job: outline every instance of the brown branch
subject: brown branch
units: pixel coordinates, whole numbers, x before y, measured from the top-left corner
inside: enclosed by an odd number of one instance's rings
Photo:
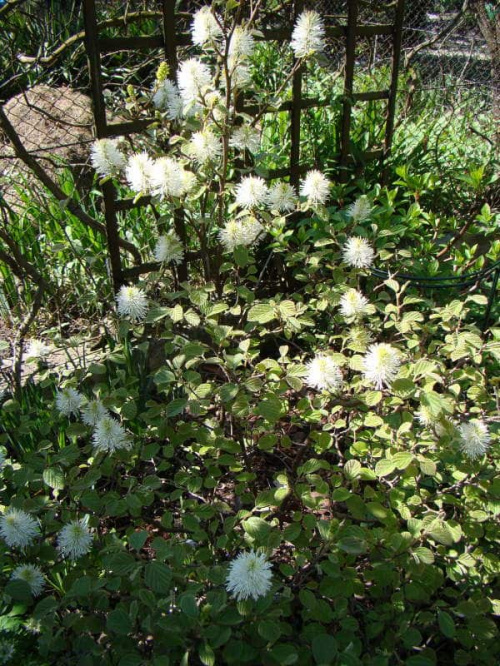
[[[463,18],[465,13],[469,8],[469,0],[464,0],[462,7],[452,21],[439,32],[430,39],[418,45],[407,54],[405,54],[404,62],[404,66],[407,67],[412,59],[422,50],[431,46],[447,37],[457,26]]]
[[[67,210],[84,224],[98,232],[106,236],[106,227],[84,211],[77,202],[66,194],[41,166],[38,161],[31,156],[25,148],[22,143],[19,136],[7,117],[2,106],[0,109],[0,125],[12,144],[17,155],[30,169],[59,202],[64,202]],[[131,253],[138,265],[141,261],[141,257],[136,247],[131,243],[123,239],[119,239],[119,245]]]
[[[69,37],[56,48],[50,55],[41,57],[18,54],[17,59],[24,64],[40,64],[49,67],[55,64],[60,57],[72,46],[85,38],[85,31],[83,30]],[[163,13],[158,11],[146,10],[142,11],[132,12],[124,16],[106,20],[97,24],[99,29],[109,27],[119,27],[128,23],[150,18],[153,19],[163,19]],[[185,13],[178,13],[177,16],[185,16]]]

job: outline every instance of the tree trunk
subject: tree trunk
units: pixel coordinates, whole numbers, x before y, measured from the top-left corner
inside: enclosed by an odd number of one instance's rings
[[[492,3],[490,3],[485,0],[472,0],[471,5],[476,17],[481,32],[487,44],[491,59],[492,90],[493,120],[495,124],[495,131],[497,139],[500,139],[500,10],[494,8]]]

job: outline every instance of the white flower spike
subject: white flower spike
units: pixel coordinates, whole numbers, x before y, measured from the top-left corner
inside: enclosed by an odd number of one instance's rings
[[[272,577],[271,566],[264,554],[259,554],[253,552],[242,552],[230,563],[226,584],[226,589],[235,597],[237,601],[245,600],[250,597],[256,600],[260,597],[264,596],[270,591],[272,583]]]
[[[397,376],[401,363],[401,359],[399,351],[390,345],[385,343],[371,345],[363,360],[363,365],[365,378],[379,390],[385,386],[388,387]]]
[[[128,316],[133,320],[139,321],[145,317],[148,309],[148,303],[147,298],[144,292],[135,286],[122,286],[116,298],[117,302],[117,311],[120,316]]]
[[[84,401],[84,396],[75,389],[74,388],[66,387],[59,391],[56,396],[56,406],[59,412],[64,415],[67,416],[78,413]]]
[[[490,445],[491,436],[487,426],[482,420],[474,419],[463,423],[459,426],[460,442],[460,447],[463,453],[472,460],[483,457]]]
[[[328,390],[332,392],[338,391],[342,385],[342,374],[339,367],[330,356],[320,354],[315,356],[312,360],[308,362],[307,367],[308,371],[306,381],[310,387],[320,390]]]
[[[63,558],[74,560],[86,554],[90,551],[92,545],[93,537],[88,528],[85,519],[73,521],[63,527],[58,536],[58,548]]]
[[[307,198],[309,204],[314,205],[325,204],[329,196],[330,182],[319,170],[311,170],[306,175],[305,179],[301,181],[300,190],[300,194]]]
[[[179,264],[183,261],[184,251],[180,240],[177,234],[173,231],[169,231],[166,235],[160,236],[157,242],[154,253],[155,260],[160,263],[171,263]]]
[[[366,239],[359,237],[350,237],[345,244],[342,250],[344,260],[346,264],[356,268],[367,268],[372,265],[375,253],[372,247]]]
[[[43,574],[39,567],[29,564],[18,566],[12,573],[11,580],[24,580],[29,586],[33,595],[35,597],[40,595],[43,589],[45,583]]]
[[[251,176],[246,176],[241,180],[236,189],[236,202],[240,207],[249,209],[259,206],[265,205],[268,194],[267,186],[263,178]]]
[[[325,45],[325,29],[319,14],[314,11],[304,11],[299,15],[292,33],[291,46],[294,53],[297,58],[305,58],[315,53],[324,51]]]
[[[10,508],[0,518],[0,535],[5,541],[9,547],[17,547],[23,550],[30,545],[40,533],[38,522],[27,513],[22,510]]]

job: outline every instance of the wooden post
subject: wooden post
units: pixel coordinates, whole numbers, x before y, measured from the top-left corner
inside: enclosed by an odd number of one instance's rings
[[[163,8],[163,19],[164,49],[165,59],[169,66],[169,78],[176,83],[177,77],[177,56],[176,33],[175,0],[162,0]],[[183,261],[178,265],[177,269],[179,281],[187,281],[188,276],[187,255],[187,236],[183,209],[177,208],[174,212],[174,224],[175,230],[180,239],[185,250]]]
[[[396,13],[394,25],[393,47],[392,72],[388,104],[385,142],[384,159],[389,155],[391,150],[394,131],[394,125],[396,105],[396,101],[398,89],[398,80],[401,51],[403,25],[405,6],[405,0],[398,0],[396,8]]]
[[[291,139],[290,162],[290,182],[292,186],[297,186],[299,181],[300,171],[300,142],[302,91],[302,68],[299,68],[294,74],[292,80],[292,103],[290,117],[290,131]],[[304,6],[304,0],[294,0],[294,21],[302,11]],[[297,61],[294,58],[294,66]]]
[[[357,24],[358,16],[358,0],[348,0],[348,16],[346,40],[346,53],[344,87],[344,94],[341,129],[340,135],[341,143],[340,166],[340,182],[346,182],[348,177],[347,169],[350,153],[350,138],[351,116],[354,74]]]
[[[84,0],[85,45],[89,64],[89,68],[94,117],[97,139],[105,138],[107,134],[106,112],[103,92],[100,55],[98,39],[98,30],[95,5],[95,0]],[[110,180],[102,186],[104,201],[107,243],[114,289],[116,293],[123,283],[123,277],[119,245],[119,234],[115,204],[115,188]]]

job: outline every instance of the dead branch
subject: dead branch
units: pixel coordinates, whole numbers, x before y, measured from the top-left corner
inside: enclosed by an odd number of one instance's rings
[[[0,107],[0,125],[12,144],[17,155],[30,169],[52,194],[58,201],[63,202],[67,210],[78,219],[85,224],[96,231],[106,236],[106,227],[96,220],[83,210],[77,202],[66,194],[41,166],[38,161],[31,156],[23,145],[16,131],[5,114],[3,107]],[[119,239],[119,245],[133,256],[136,263],[141,264],[141,259],[140,254],[135,246],[131,243],[123,239]]]
[[[409,66],[410,61],[422,50],[428,48],[437,42],[442,40],[448,36],[457,26],[463,18],[465,13],[469,8],[470,0],[464,0],[463,5],[452,21],[439,32],[428,40],[418,45],[408,53],[405,54],[404,59],[404,64],[405,68]]]

